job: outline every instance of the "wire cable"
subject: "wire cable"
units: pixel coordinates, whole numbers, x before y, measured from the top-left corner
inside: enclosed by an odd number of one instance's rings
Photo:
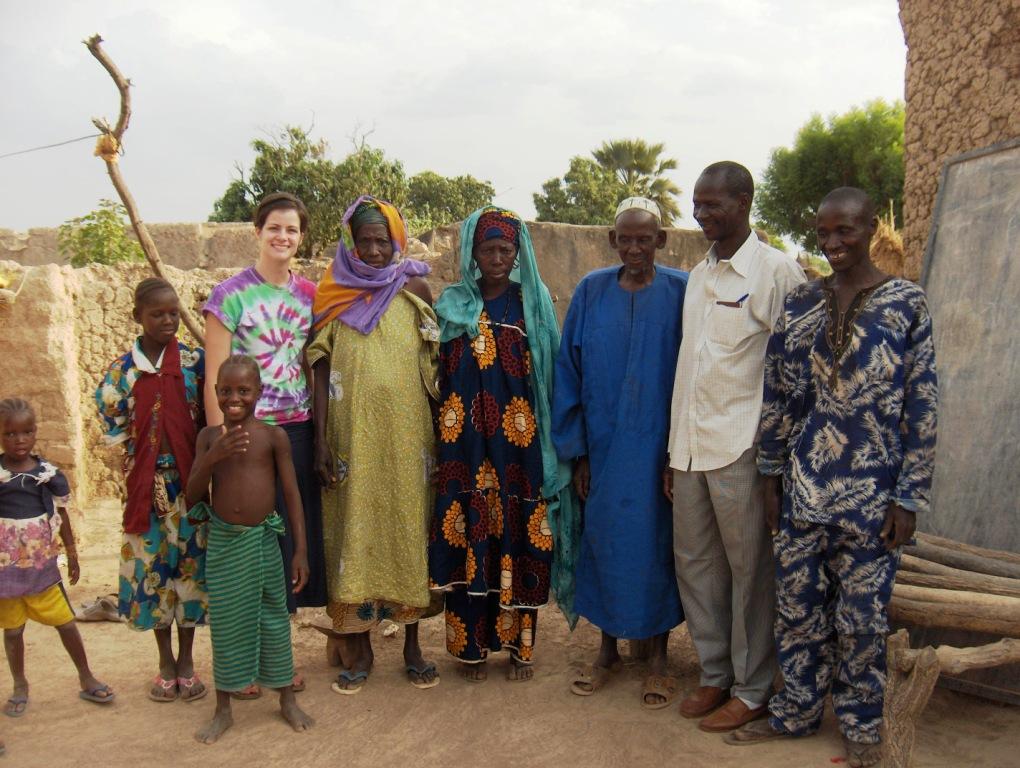
[[[0,154],[0,159],[2,159],[18,155],[54,148],[98,137],[103,134],[91,134],[89,135],[56,143],[17,151],[4,154]]]

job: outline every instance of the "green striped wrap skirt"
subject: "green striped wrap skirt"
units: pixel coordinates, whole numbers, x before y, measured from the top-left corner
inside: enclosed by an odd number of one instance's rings
[[[209,603],[208,615],[213,653],[213,670],[216,689],[229,692],[239,691],[254,683],[270,688],[280,688],[293,684],[293,658],[282,561],[278,539],[284,532],[283,520],[275,511],[255,527],[226,523],[204,502],[191,510],[188,517],[193,520],[208,519],[209,526],[206,559],[206,581]]]

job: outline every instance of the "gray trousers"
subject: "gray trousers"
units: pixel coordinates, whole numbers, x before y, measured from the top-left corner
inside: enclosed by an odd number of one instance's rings
[[[674,552],[678,583],[688,627],[702,666],[701,684],[729,689],[752,706],[766,703],[777,668],[774,638],[775,593],[773,556],[764,518],[760,479],[755,462],[757,446],[751,447],[730,465],[706,472],[674,471]]]

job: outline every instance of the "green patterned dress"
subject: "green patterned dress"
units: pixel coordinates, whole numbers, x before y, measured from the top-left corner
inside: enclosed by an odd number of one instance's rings
[[[329,395],[326,435],[336,466],[337,485],[333,490],[323,489],[322,498],[329,614],[337,633],[366,632],[383,619],[409,624],[422,616],[430,602],[427,567],[427,533],[432,501],[430,474],[434,465],[435,444],[429,398],[437,398],[438,325],[431,307],[406,290],[396,296],[372,333],[365,335],[335,320],[320,331],[306,354],[311,365],[326,358],[329,362]]]

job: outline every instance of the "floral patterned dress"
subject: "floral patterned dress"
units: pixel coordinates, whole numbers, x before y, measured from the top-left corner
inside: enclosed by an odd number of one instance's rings
[[[144,534],[123,533],[121,545],[118,610],[132,629],[147,630],[168,627],[176,621],[179,627],[189,628],[206,623],[208,603],[205,580],[206,529],[188,522],[184,490],[175,457],[169,452],[157,457],[149,530]],[[95,393],[95,401],[102,421],[104,446],[124,446],[124,476],[129,475],[134,464],[135,446],[138,439],[133,386],[143,372],[155,373],[163,360],[155,366],[146,358],[137,339],[131,349],[112,363]],[[197,420],[201,417],[201,398],[204,376],[204,351],[176,341],[179,349],[181,372],[191,418]]]
[[[447,650],[461,662],[484,662],[489,652],[508,650],[519,662],[531,662],[538,608],[548,601],[553,538],[546,515],[547,503],[541,496],[543,465],[529,379],[530,362],[520,286],[514,283],[504,294],[486,302],[479,319],[480,334],[472,340],[462,336],[444,343],[440,351],[440,392],[437,502],[431,524],[429,558],[431,587],[446,590]]]

